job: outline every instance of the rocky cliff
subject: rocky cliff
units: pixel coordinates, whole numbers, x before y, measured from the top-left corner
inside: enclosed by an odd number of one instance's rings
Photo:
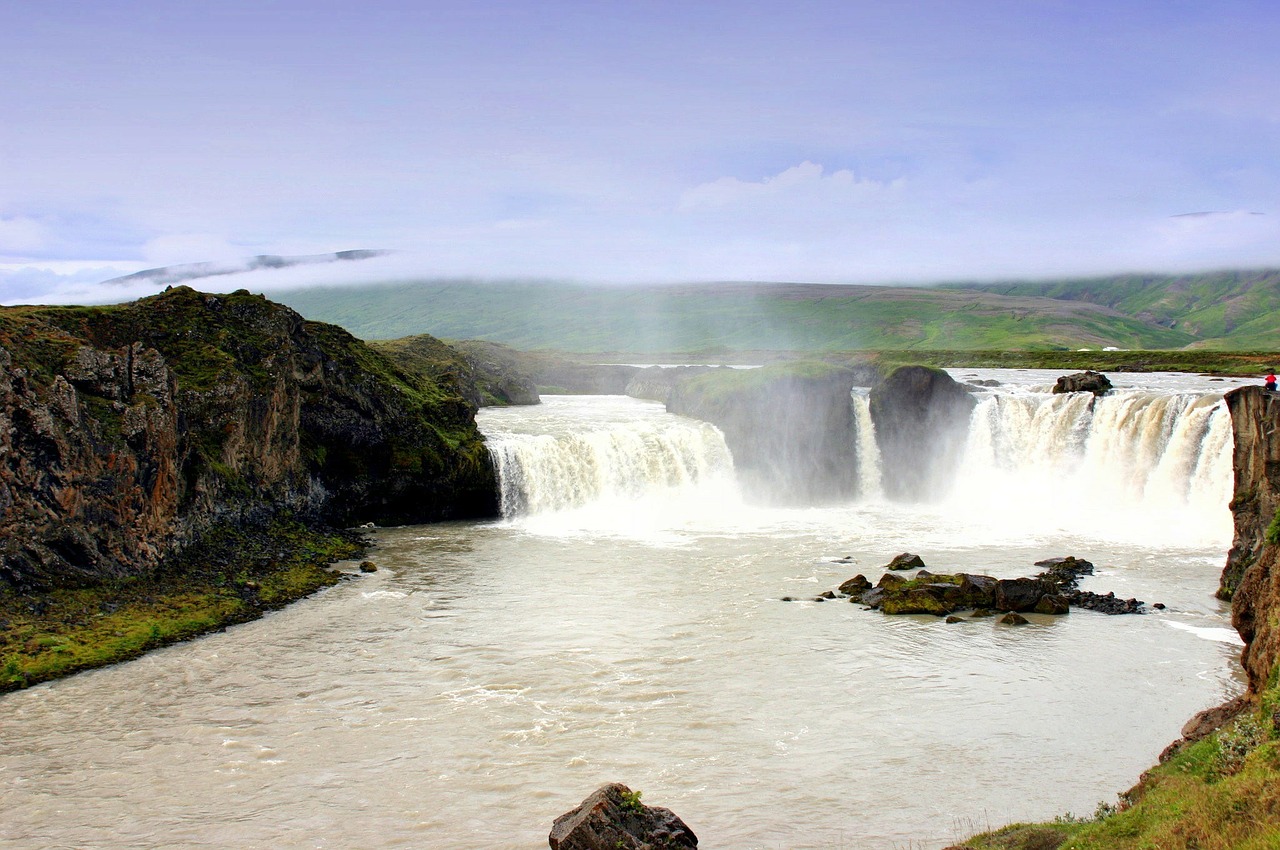
[[[1245,387],[1226,394],[1226,402],[1231,414],[1235,438],[1233,460],[1235,476],[1234,494],[1231,504],[1235,525],[1234,539],[1221,580],[1219,595],[1232,601],[1232,621],[1246,644],[1241,657],[1252,693],[1259,693],[1272,684],[1280,655],[1280,395],[1258,387]]]
[[[496,483],[474,417],[457,384],[410,375],[341,329],[304,320],[291,310],[244,291],[215,297],[182,286],[130,304],[106,307],[17,307],[0,309],[0,588],[30,591],[146,574],[217,526],[243,526],[286,514],[313,523],[404,522],[496,514]]]
[[[540,400],[534,380],[520,368],[521,353],[502,345],[480,341],[459,341],[448,344],[429,335],[421,334],[392,340],[369,342],[371,346],[387,356],[408,373],[433,381],[459,385],[465,398],[474,407],[539,404]]]
[[[678,382],[668,391],[667,410],[710,422],[720,428],[734,457],[735,468],[748,493],[766,501],[785,503],[808,503],[846,500],[856,494],[856,444],[850,394],[856,378],[853,370],[818,362],[796,362],[749,370],[716,370]]]
[[[960,457],[975,401],[963,387],[942,370],[923,366],[903,366],[895,370],[871,389],[870,409],[885,472],[883,482],[885,494],[891,498],[916,501],[927,499],[938,484],[949,479]]]

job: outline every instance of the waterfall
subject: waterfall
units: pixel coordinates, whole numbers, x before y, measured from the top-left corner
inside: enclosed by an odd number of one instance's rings
[[[855,387],[852,392],[852,400],[856,435],[858,492],[863,500],[876,500],[883,497],[881,470],[882,465],[880,452],[870,411],[869,394],[868,389]]]
[[[1055,522],[1059,527],[1122,522],[1139,526],[1154,539],[1230,536],[1230,518],[1227,506],[1232,490],[1232,434],[1230,418],[1220,394],[1182,393],[1124,390],[1096,398],[1086,394],[1053,395],[1041,392],[994,392],[981,400],[973,412],[963,458],[946,502],[953,509],[974,516],[995,517],[1031,528]]]
[[[719,430],[709,424],[665,413],[663,406],[620,397],[599,397],[585,404],[580,398],[547,398],[539,408],[525,408],[519,414],[503,416],[506,411],[487,411],[480,419],[499,477],[504,518],[566,510],[598,503],[634,503],[648,499],[674,500],[732,480],[732,457]],[[590,416],[574,413],[589,408]]]

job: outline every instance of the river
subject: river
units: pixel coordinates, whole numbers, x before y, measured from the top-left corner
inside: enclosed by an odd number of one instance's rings
[[[622,781],[682,816],[708,848],[933,848],[1010,821],[1087,813],[1133,783],[1192,714],[1242,689],[1227,607],[1212,597],[1230,540],[1230,433],[1219,394],[1230,385],[1187,376],[1123,376],[1122,389],[1095,405],[1046,394],[1047,373],[955,370],[960,379],[1001,381],[981,396],[958,473],[928,504],[897,504],[878,498],[874,435],[860,432],[862,499],[846,506],[782,507],[737,489],[730,455],[714,427],[666,414],[658,404],[617,397],[549,397],[542,406],[480,412],[506,483],[502,521],[379,529],[372,557],[381,567],[258,620],[130,662],[0,697],[0,844],[17,848],[544,848],[551,821],[604,781]],[[888,617],[844,601],[809,601],[859,571],[878,579],[880,566],[903,550],[920,553],[932,570],[1026,576],[1045,557],[1074,554],[1099,566],[1081,587],[1166,604],[1166,611],[1118,618],[1081,610],[1014,629],[982,619],[951,625],[931,617]]]

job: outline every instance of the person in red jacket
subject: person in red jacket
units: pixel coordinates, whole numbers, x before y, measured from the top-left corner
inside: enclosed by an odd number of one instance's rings
[[[1277,387],[1277,379],[1274,372],[1269,372],[1265,379],[1265,388],[1271,391],[1275,391]]]

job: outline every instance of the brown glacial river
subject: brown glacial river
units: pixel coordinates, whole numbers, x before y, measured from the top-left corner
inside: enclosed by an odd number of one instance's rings
[[[505,521],[382,529],[375,532],[377,573],[353,579],[263,619],[110,668],[0,697],[0,846],[8,848],[544,848],[551,821],[605,781],[622,781],[682,816],[708,848],[938,848],[976,830],[1070,812],[1084,815],[1132,784],[1192,714],[1239,691],[1238,641],[1213,593],[1230,539],[1230,437],[1217,401],[1224,385],[1155,375],[1088,410],[1043,392],[1042,374],[956,372],[959,377],[997,375],[1005,384],[982,397],[959,473],[930,505],[892,504],[878,498],[875,458],[862,463],[863,500],[822,508],[763,507],[741,496],[718,431],[627,398],[553,398],[541,407],[481,412],[512,493]],[[1035,560],[1072,553],[1098,564],[1083,588],[1167,604],[1167,611],[1115,618],[1083,610],[1012,629],[984,619],[950,625],[931,617],[888,617],[845,601],[803,602],[860,571],[878,579],[880,566],[903,550],[921,553],[931,570],[1027,576]]]

